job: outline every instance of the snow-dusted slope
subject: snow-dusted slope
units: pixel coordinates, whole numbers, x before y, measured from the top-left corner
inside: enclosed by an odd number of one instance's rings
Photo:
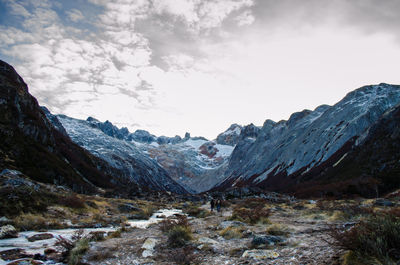
[[[126,128],[118,128],[108,121],[102,122],[90,117],[86,121],[73,119],[59,114],[58,118],[73,141],[88,150],[93,154],[109,162],[113,167],[124,170],[126,178],[132,178],[137,182],[156,187],[166,185],[170,188],[172,184],[167,181],[167,175],[191,192],[201,192],[211,188],[220,181],[234,147],[230,145],[218,144],[214,141],[209,141],[202,137],[192,137],[187,133],[184,138],[177,136],[173,137],[155,136],[144,130],[138,130],[131,134]],[[149,178],[149,176],[156,176],[156,178]]]
[[[71,118],[63,115],[58,115],[57,117],[73,141],[87,150],[96,156],[108,162],[110,166],[119,170],[123,174],[119,177],[135,182],[140,187],[144,187],[155,190],[160,190],[171,191],[177,193],[184,193],[185,191],[179,184],[172,180],[166,171],[152,159],[142,153],[135,145],[119,139],[109,136],[98,128],[93,126],[90,122]]]
[[[258,185],[273,188],[298,181],[312,170],[328,160],[340,150],[351,147],[352,143],[366,135],[367,131],[382,115],[386,111],[400,102],[400,86],[382,84],[378,85],[365,86],[350,93],[342,100],[333,106],[322,105],[313,111],[307,110],[293,114],[288,121],[281,121],[276,123],[267,119],[257,137],[242,137],[231,156],[224,181],[218,185],[221,189],[239,185]],[[289,176],[297,177],[296,181]],[[337,157],[335,162],[341,158]]]

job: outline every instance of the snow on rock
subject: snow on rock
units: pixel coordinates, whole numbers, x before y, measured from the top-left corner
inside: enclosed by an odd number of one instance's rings
[[[249,185],[264,183],[274,180],[273,187],[283,181],[280,176],[289,176],[293,174],[301,175],[325,162],[346,145],[354,144],[356,139],[366,133],[371,126],[389,109],[400,103],[400,86],[384,84],[361,87],[350,93],[334,106],[323,105],[312,111],[306,110],[292,114],[288,121],[275,122],[267,120],[261,129],[255,127],[242,129],[242,133],[229,161],[229,165],[222,182],[217,186],[224,187],[232,186],[232,183],[245,182]],[[343,158],[344,153],[336,159]]]

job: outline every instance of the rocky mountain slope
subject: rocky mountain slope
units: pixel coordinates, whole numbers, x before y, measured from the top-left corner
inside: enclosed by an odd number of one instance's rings
[[[227,140],[225,141],[210,141],[203,137],[191,137],[188,132],[183,139],[179,136],[171,137],[161,136],[157,137],[144,130],[138,130],[131,134],[127,128],[118,128],[108,121],[102,122],[90,117],[86,121],[70,118],[63,115],[58,115],[57,117],[73,141],[88,150],[93,154],[107,161],[114,166],[126,172],[125,175],[131,174],[136,175],[132,170],[130,159],[134,158],[143,162],[149,165],[160,166],[176,181],[182,185],[188,190],[194,193],[205,191],[211,188],[220,181],[226,166],[236,140],[228,135],[239,135],[237,129],[232,130],[232,128],[238,128],[237,125],[232,125],[225,133]]]
[[[377,122],[384,113],[400,102],[400,86],[384,84],[365,86],[350,93],[342,100],[333,106],[322,105],[313,111],[307,110],[292,114],[288,121],[281,121],[277,123],[270,120],[266,121],[260,131],[249,137],[242,135],[241,139],[234,150],[230,159],[228,168],[225,173],[225,180],[218,185],[217,189],[226,189],[230,187],[251,186],[259,186],[267,189],[285,191],[291,189],[308,179],[315,178],[316,169],[320,169],[318,174],[337,164],[349,150],[358,144],[362,143],[372,125]]]
[[[96,127],[91,126],[90,122],[74,119],[63,115],[56,116],[73,141],[90,152],[95,156],[104,160],[112,167],[118,169],[120,173],[119,178],[127,179],[136,183],[141,187],[149,187],[155,190],[161,190],[172,191],[176,193],[184,193],[185,191],[181,186],[174,181],[162,167],[152,159],[145,155],[133,145],[123,140],[109,136]]]
[[[118,163],[114,164],[104,159],[92,155],[71,140],[56,117],[52,116],[49,112],[40,108],[35,98],[30,95],[27,86],[22,79],[16,72],[13,67],[0,60],[0,136],[2,140],[0,144],[0,169],[8,168],[17,170],[38,181],[69,186],[74,190],[81,193],[100,192],[99,187],[104,190],[116,192],[120,195],[136,194],[146,190],[158,190],[182,193],[186,192],[181,186],[168,177],[165,171],[150,161],[143,162],[133,159],[129,160],[133,169],[138,170],[141,177],[140,182],[138,179],[125,177],[125,172]],[[123,157],[123,161],[128,160]]]

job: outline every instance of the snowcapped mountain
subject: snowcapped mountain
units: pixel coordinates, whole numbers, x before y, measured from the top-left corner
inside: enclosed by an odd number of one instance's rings
[[[240,134],[241,134],[242,128],[243,127],[237,124],[232,124],[226,131],[218,135],[216,141],[219,144],[234,146],[238,143]]]
[[[57,118],[61,123],[72,140],[95,156],[104,160],[113,168],[117,169],[119,174],[114,177],[124,180],[127,180],[136,184],[140,187],[145,187],[154,190],[158,190],[171,191],[177,193],[185,193],[186,190],[169,177],[168,173],[153,160],[141,152],[136,146],[121,139],[125,134],[121,133],[124,129],[119,130],[108,121],[103,124],[102,130],[93,125],[93,119],[89,118],[89,121],[78,120],[62,115],[58,115]]]
[[[131,134],[127,128],[118,128],[108,121],[102,122],[90,117],[86,121],[74,119],[63,115],[58,115],[57,118],[73,141],[89,151],[94,155],[107,161],[110,165],[123,171],[125,178],[132,178],[139,183],[152,186],[166,185],[169,187],[173,186],[168,179],[169,176],[188,190],[192,192],[201,192],[209,189],[219,182],[234,147],[226,144],[219,144],[215,141],[210,141],[203,137],[191,137],[188,132],[183,139],[179,136],[171,137],[162,136],[158,137],[144,130],[138,130]],[[135,161],[139,161],[151,170],[146,174],[157,176],[154,183],[148,180],[145,173],[142,169],[138,169]]]
[[[370,127],[388,110],[400,102],[400,86],[384,84],[365,86],[350,93],[343,99],[333,106],[322,105],[313,111],[307,110],[292,114],[288,121],[274,122],[268,119],[261,129],[250,137],[242,135],[230,158],[228,167],[224,174],[226,178],[218,185],[218,189],[248,185],[255,185],[269,189],[284,190],[289,186],[298,183],[307,178],[320,166],[328,167],[340,162],[346,152],[362,141],[366,136]]]

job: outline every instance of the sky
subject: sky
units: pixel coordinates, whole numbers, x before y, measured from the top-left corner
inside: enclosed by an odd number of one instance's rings
[[[175,0],[0,0],[0,59],[13,65],[28,85],[30,93],[53,113],[84,119],[91,116],[103,121],[108,120],[119,127],[126,127],[132,132],[138,129],[145,129],[156,135],[183,136],[185,132],[213,139],[233,123],[262,125],[266,119],[279,120],[288,119],[291,113],[307,109],[313,109],[322,104],[334,104],[351,91],[364,85],[384,83],[400,84],[400,0]]]

